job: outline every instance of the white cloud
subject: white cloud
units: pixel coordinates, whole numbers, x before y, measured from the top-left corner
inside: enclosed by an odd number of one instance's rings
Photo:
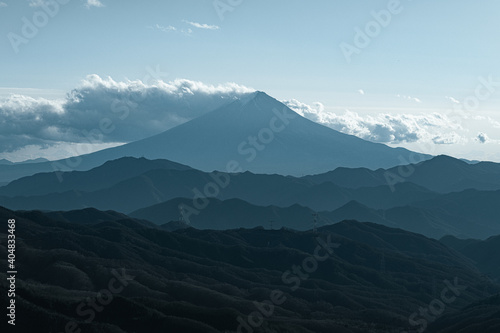
[[[460,102],[456,99],[452,97],[448,96],[446,96],[444,97],[453,103],[456,104],[460,104]]]
[[[465,139],[458,134],[452,135],[442,135],[443,131],[452,131],[461,129],[461,125],[456,122],[445,115],[437,113],[427,114],[400,114],[396,115],[383,113],[362,116],[355,112],[347,110],[342,114],[338,114],[324,111],[324,106],[320,103],[315,103],[312,107],[294,99],[282,102],[303,116],[309,119],[344,133],[357,136],[370,141],[395,144],[422,141],[433,142],[436,144],[443,144],[464,142]]]
[[[487,117],[488,121],[492,126],[496,128],[500,128],[500,122],[493,119],[494,118],[488,117],[488,119]]]
[[[185,29],[184,28],[180,29],[170,25],[168,26],[164,26],[157,24],[153,25],[155,26],[148,26],[147,28],[163,32],[176,32],[181,33],[188,36],[191,36],[193,32],[193,30],[189,28]]]
[[[484,133],[480,132],[481,133],[478,133],[477,137],[477,141],[479,141],[481,143],[485,143],[489,141],[489,140],[488,136]]]
[[[149,26],[148,28],[161,31],[164,32],[173,32],[177,31],[177,28],[174,27],[169,25],[170,26],[164,26],[157,24],[153,25],[155,26]]]
[[[359,94],[364,95],[365,95],[365,94],[364,90],[360,89],[358,90]]]
[[[87,0],[85,5],[87,8],[94,7],[104,7],[103,3],[99,0]]]
[[[90,74],[64,98],[56,100],[30,97],[16,93],[0,100],[0,157],[15,160],[17,155],[26,159],[31,157],[65,157],[77,147],[88,149],[92,146],[103,148],[148,137],[174,127],[255,91],[250,88],[233,83],[211,85],[196,81],[179,79],[168,82],[152,79],[119,81]],[[348,110],[335,113],[328,111],[322,103],[316,101],[311,106],[294,99],[283,102],[306,118],[344,133],[354,135],[364,139],[419,150],[423,143],[432,145],[434,150],[422,151],[427,153],[457,151],[463,155],[465,145],[479,150],[478,145],[493,150],[500,141],[498,137],[489,138],[485,133],[497,134],[500,122],[491,118],[477,115],[468,117],[466,121],[458,115],[441,113],[399,114],[380,113],[362,114]],[[104,133],[101,128],[103,123],[112,130]],[[165,73],[158,75],[150,73],[153,77],[164,77]]]
[[[7,7],[8,5],[4,2],[0,2],[0,7]]]
[[[449,133],[441,134],[431,139],[434,144],[441,145],[462,144],[463,144],[468,142],[467,138],[461,136],[457,133],[455,132],[451,132]]]
[[[410,96],[403,95],[397,94],[399,95],[395,95],[399,98],[412,101],[418,103],[422,103],[422,101],[418,98]]]
[[[220,27],[216,25],[200,24],[202,23],[193,22],[185,20],[183,20],[183,22],[188,24],[194,27],[201,29],[212,30],[216,30],[220,29]]]
[[[90,75],[63,100],[49,100],[41,98],[33,98],[17,94],[0,101],[0,153],[12,152],[28,146],[38,146],[44,148],[63,143],[88,143],[105,144],[129,142],[156,134],[195,118],[247,94],[255,90],[233,83],[210,85],[200,82],[180,79],[169,82],[159,81],[146,83],[139,80],[118,82],[110,78],[102,78],[96,75]],[[102,130],[102,123],[113,131]]]
[[[158,25],[160,24],[156,24],[152,26],[148,26],[147,28],[160,31],[163,32],[174,32],[181,33],[185,35],[190,36],[193,34],[193,30],[190,28],[178,28],[171,25],[166,26]],[[189,24],[189,25],[200,29],[213,30],[218,30],[219,28],[218,26],[214,25],[202,24],[194,22],[183,20],[182,22]]]

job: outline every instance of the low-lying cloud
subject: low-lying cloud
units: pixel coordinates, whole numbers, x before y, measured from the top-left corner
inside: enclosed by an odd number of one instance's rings
[[[119,82],[109,78],[103,78],[91,74],[63,99],[51,100],[15,94],[0,101],[0,158],[18,159],[18,155],[37,157],[60,158],[75,155],[64,147],[84,146],[88,150],[103,148],[134,141],[154,135],[179,125],[247,95],[256,90],[233,83],[211,85],[200,82],[182,79],[166,82],[160,80],[152,81],[129,81]],[[489,146],[500,143],[497,137],[490,138],[486,133],[494,135],[500,127],[500,122],[485,116],[451,113],[394,114],[386,113],[373,113],[366,115],[347,110],[341,113],[328,112],[320,102],[309,105],[294,99],[282,102],[306,118],[341,132],[375,142],[408,147],[423,143],[449,149],[467,144],[485,144]]]
[[[188,80],[177,80],[170,82],[157,81],[153,84],[146,84],[141,81],[116,82],[110,78],[104,79],[96,75],[89,75],[79,87],[70,92],[64,100],[49,100],[41,98],[33,98],[21,95],[11,95],[8,99],[0,101],[0,152],[11,152],[29,145],[37,145],[44,147],[62,142],[75,143],[122,143],[138,140],[162,132],[199,116],[254,91],[255,90],[232,83],[223,84],[215,86]],[[105,135],[95,136],[96,131]]]
[[[311,106],[292,99],[293,100],[282,101],[289,107],[303,116],[313,121],[324,125],[344,133],[354,135],[373,142],[396,144],[423,141],[431,141],[437,144],[448,144],[464,142],[465,139],[453,131],[462,129],[461,125],[452,119],[445,115],[437,113],[425,114],[396,114],[381,113],[374,115],[366,115],[362,116],[355,112],[346,110],[343,114],[338,114],[324,111],[324,106],[320,103],[315,103]]]

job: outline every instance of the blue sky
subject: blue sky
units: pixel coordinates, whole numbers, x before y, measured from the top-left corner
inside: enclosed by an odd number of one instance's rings
[[[449,116],[452,109],[472,96],[482,79],[500,82],[499,1],[487,0],[480,3],[462,0],[434,1],[373,1],[351,0],[333,1],[187,0],[151,1],[127,0],[61,0],[57,13],[44,22],[34,37],[13,48],[11,40],[14,33],[22,38],[23,17],[32,23],[45,0],[0,0],[0,97],[6,99],[13,93],[38,98],[62,98],[91,74],[121,82],[144,79],[152,68],[161,68],[162,80],[186,79],[216,85],[231,82],[263,91],[280,100],[296,100],[316,108],[339,117],[351,114],[385,121],[383,115],[428,115],[437,113]],[[466,129],[468,143],[437,145],[434,151],[479,158],[500,159],[496,154],[500,140],[499,130],[490,120],[500,121],[500,84],[475,107],[468,110],[462,123],[472,126]],[[340,46],[348,44],[356,47],[355,38],[357,28],[364,32],[374,21],[373,11],[390,13],[390,23],[371,32],[369,45],[361,47],[347,60]],[[401,145],[420,150],[416,142],[394,142],[388,144]],[[491,140],[485,144],[473,139],[481,133]],[[215,3],[230,9],[221,14],[215,7]],[[477,123],[467,121],[471,117],[482,117]],[[388,8],[397,8],[392,14]]]

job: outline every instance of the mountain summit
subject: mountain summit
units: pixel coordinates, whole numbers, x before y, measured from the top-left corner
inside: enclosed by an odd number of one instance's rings
[[[251,171],[255,173],[273,173],[300,176],[327,172],[339,167],[365,167],[371,169],[388,168],[405,163],[410,154],[414,154],[415,159],[424,160],[431,156],[412,153],[404,148],[391,148],[382,144],[369,142],[354,136],[344,134],[304,118],[273,98],[262,92],[255,92],[183,124],[151,137],[117,147],[107,149],[80,157],[61,161],[10,166],[0,165],[0,183],[41,172],[76,170],[88,170],[99,166],[108,161],[126,157],[144,157],[148,159],[166,159],[187,165],[205,171]]]
[[[102,155],[141,156],[153,159],[164,158],[185,164],[206,171],[218,170],[234,172],[246,170],[258,173],[275,173],[289,175],[300,175],[318,173],[334,169],[340,166],[349,167],[385,168],[401,164],[401,156],[408,158],[410,151],[400,148],[391,148],[385,145],[366,141],[351,135],[344,134],[304,118],[273,98],[262,92],[256,92],[244,99],[238,100],[195,119],[152,137],[97,153]],[[421,155],[421,159],[428,159],[427,155]]]

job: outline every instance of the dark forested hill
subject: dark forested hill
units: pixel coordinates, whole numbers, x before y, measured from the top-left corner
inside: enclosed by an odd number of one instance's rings
[[[408,321],[420,307],[427,307],[451,285],[455,291],[448,289],[444,293],[449,301],[442,316],[453,315],[473,302],[479,302],[498,291],[496,286],[484,280],[471,261],[437,241],[401,230],[351,221],[321,228],[317,232],[288,230],[240,229],[220,231],[185,229],[174,232],[162,231],[126,217],[120,219],[113,213],[92,213],[100,218],[110,214],[111,221],[101,220],[93,224],[74,216],[66,216],[66,221],[78,221],[87,223],[60,222],[40,212],[15,212],[0,208],[0,220],[16,219],[18,278],[16,286],[18,320],[16,329],[23,332],[43,331],[62,332],[67,326],[80,328],[84,332],[143,332],[146,327],[148,331],[198,332],[231,332],[238,331],[315,332],[397,332],[420,329],[420,323]],[[6,256],[5,231],[1,231],[0,257],[4,265]],[[4,288],[6,283],[3,271],[0,276]]]

